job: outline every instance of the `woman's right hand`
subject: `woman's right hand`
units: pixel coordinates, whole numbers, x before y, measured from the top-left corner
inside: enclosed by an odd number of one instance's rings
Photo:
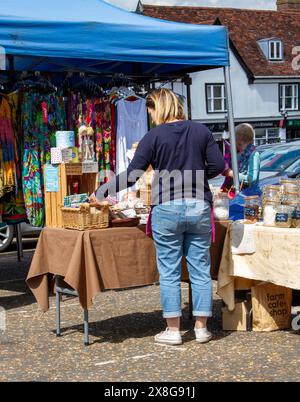
[[[233,171],[230,169],[226,171],[224,175],[227,177],[233,178]]]

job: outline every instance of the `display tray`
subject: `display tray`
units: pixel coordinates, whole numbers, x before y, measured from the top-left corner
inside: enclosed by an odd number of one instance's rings
[[[140,222],[140,218],[136,217],[137,218],[118,218],[112,219],[110,224],[112,228],[113,227],[133,227],[138,226]]]

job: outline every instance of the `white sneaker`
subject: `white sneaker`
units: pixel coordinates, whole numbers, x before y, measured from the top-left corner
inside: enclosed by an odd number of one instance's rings
[[[196,341],[200,343],[204,343],[209,342],[212,338],[212,333],[211,333],[206,329],[208,328],[194,328],[195,333],[196,337]]]
[[[182,344],[182,339],[181,335],[179,331],[172,331],[167,328],[166,330],[160,333],[155,336],[155,342],[163,344],[172,345],[178,345]]]

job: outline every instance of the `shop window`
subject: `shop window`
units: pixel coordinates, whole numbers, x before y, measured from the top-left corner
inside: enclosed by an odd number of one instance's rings
[[[279,105],[280,111],[298,111],[299,109],[299,84],[280,84],[279,87]]]
[[[267,143],[269,144],[281,142],[280,141],[279,129],[277,128],[269,128],[271,129],[267,129],[266,132]]]
[[[207,109],[207,113],[223,113],[227,111],[227,105],[225,91],[225,85],[223,84],[206,84],[206,97]]]
[[[255,131],[255,135],[254,142],[256,146],[267,144],[270,144],[280,142],[279,128],[269,128],[267,129],[256,129]]]

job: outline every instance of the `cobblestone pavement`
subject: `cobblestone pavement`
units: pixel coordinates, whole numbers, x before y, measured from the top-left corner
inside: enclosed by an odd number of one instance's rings
[[[65,298],[62,307],[62,318],[63,336],[57,339],[54,333],[55,325],[55,301],[52,297],[50,311],[42,315],[38,312],[35,300],[27,289],[24,281],[33,253],[27,250],[22,263],[16,263],[15,253],[0,255],[0,306],[6,310],[6,332],[0,331],[0,381],[115,381],[119,382],[128,381],[166,382],[205,381],[300,381],[300,332],[280,331],[270,333],[238,332],[222,332],[221,327],[221,302],[215,294],[214,300],[214,317],[210,320],[209,327],[214,333],[214,339],[210,343],[202,345],[195,342],[191,329],[192,325],[188,318],[188,289],[186,284],[182,284],[184,314],[182,322],[184,345],[173,347],[154,344],[153,336],[165,328],[161,316],[158,285],[128,290],[102,292],[95,300],[94,306],[90,312],[90,339],[92,343],[89,347],[83,347],[82,311],[76,298]]]

